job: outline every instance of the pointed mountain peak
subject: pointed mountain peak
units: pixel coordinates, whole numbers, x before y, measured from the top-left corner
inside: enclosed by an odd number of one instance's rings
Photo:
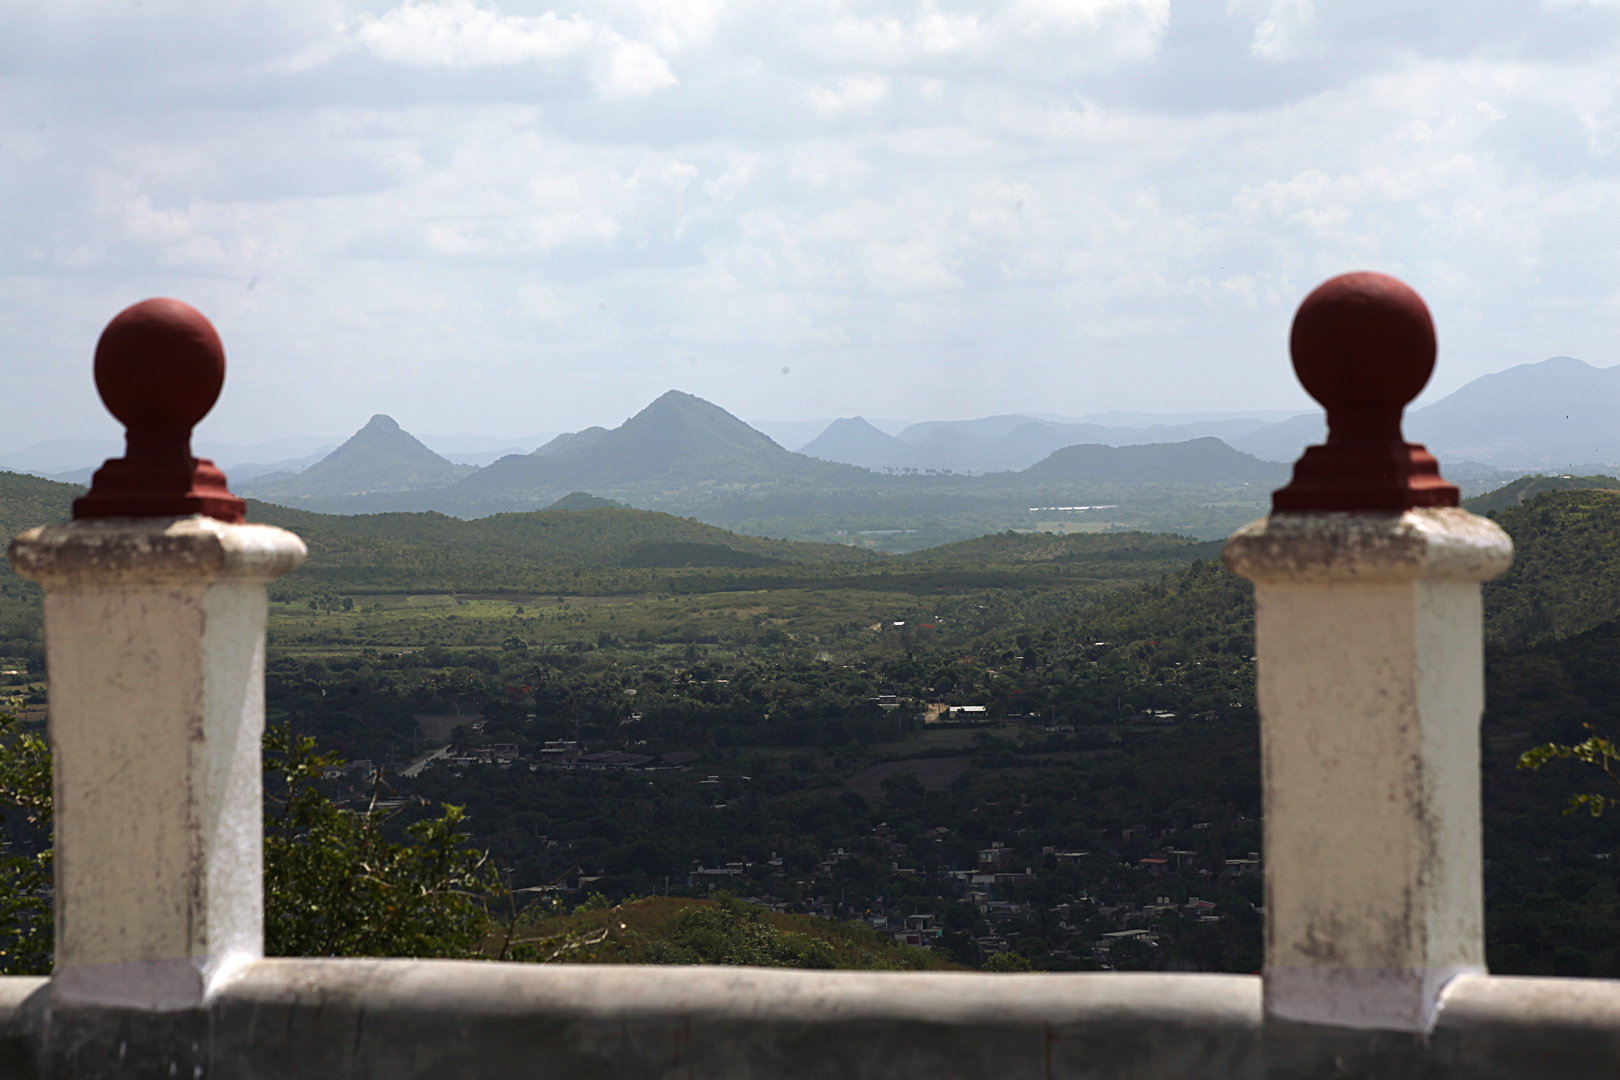
[[[377,414],[336,450],[301,473],[258,487],[248,484],[244,489],[273,500],[294,500],[316,498],[338,498],[371,493],[422,490],[448,486],[475,470],[467,466],[456,465],[429,449],[387,415]]]
[[[666,439],[684,439],[701,432],[704,439],[721,441],[735,446],[767,449],[780,453],[786,453],[769,438],[719,406],[697,396],[676,390],[669,390],[624,423],[616,432],[635,438]]]
[[[855,465],[872,470],[915,467],[923,462],[917,450],[871,424],[861,416],[836,419],[811,442],[800,448],[799,453],[829,461]]]
[[[666,414],[685,415],[712,413],[714,412],[725,413],[723,409],[697,396],[684,392],[672,389],[667,391],[641,410],[638,416]]]

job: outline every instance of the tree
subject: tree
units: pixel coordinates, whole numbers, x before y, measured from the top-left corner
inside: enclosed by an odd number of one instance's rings
[[[280,811],[266,819],[264,895],[266,955],[478,957],[492,924],[486,900],[504,892],[498,876],[483,854],[466,846],[462,807],[444,805],[439,815],[407,826],[404,841],[389,840],[384,827],[403,807],[388,810],[380,807],[380,775],[369,808],[357,814],[338,808],[316,785],[326,770],[342,765],[336,756],[317,753],[313,738],[294,736],[285,729],[272,729],[264,735],[264,767]],[[52,851],[47,847],[38,853],[0,855],[0,973],[47,974],[51,971],[54,928],[50,887]],[[33,828],[48,829],[52,808],[50,751],[44,739],[20,729],[16,718],[0,713],[0,806],[19,810]]]
[[[464,808],[446,805],[440,816],[409,825],[406,843],[386,839],[383,827],[404,808],[382,809],[380,772],[368,808],[355,814],[335,806],[316,786],[325,771],[342,763],[335,755],[317,753],[314,739],[274,727],[264,736],[265,772],[278,779],[280,812],[265,821],[265,947],[267,955],[477,957],[491,925],[484,899],[502,890],[498,875],[482,854],[467,847],[461,829]]]
[[[0,856],[0,973],[11,975],[43,975],[51,972],[54,940],[54,912],[52,902],[52,850],[48,847],[36,853],[10,853]],[[0,806],[20,813],[32,828],[46,832],[50,827],[52,777],[49,747],[39,735],[21,730],[19,719],[8,713],[0,713]]]
[[[1517,764],[1519,768],[1534,770],[1555,759],[1574,759],[1598,767],[1616,786],[1620,786],[1620,776],[1615,773],[1615,763],[1620,760],[1620,748],[1604,737],[1593,735],[1581,743],[1572,745],[1549,743],[1531,749],[1522,754]],[[1595,793],[1571,794],[1565,810],[1566,816],[1583,807],[1587,808],[1593,817],[1599,817],[1607,807],[1620,803],[1620,797]]]
[[[995,954],[984,963],[981,970],[988,972],[1027,972],[1032,970],[1030,963],[1024,956],[1017,952],[1008,951]]]

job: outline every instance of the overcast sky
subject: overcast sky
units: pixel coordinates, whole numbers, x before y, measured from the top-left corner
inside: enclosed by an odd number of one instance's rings
[[[1286,357],[1287,324],[1301,296],[1331,274],[1364,267],[1398,274],[1425,295],[1438,323],[1442,357],[1429,399],[1482,374],[1564,353],[1604,367],[1620,360],[1620,5],[1546,0],[930,0],[613,0],[559,7],[543,0],[193,0],[0,2],[0,448],[118,431],[93,398],[89,358],[102,325],[129,302],[171,294],[201,307],[223,334],[231,367],[224,396],[202,434],[241,445],[279,436],[345,436],[380,411],[414,431],[516,435],[618,423],[668,388],[691,391],[751,420],[857,415],[919,420],[1015,411],[1303,409]]]

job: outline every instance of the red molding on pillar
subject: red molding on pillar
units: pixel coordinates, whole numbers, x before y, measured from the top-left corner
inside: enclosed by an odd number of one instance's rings
[[[1338,276],[1320,285],[1301,304],[1291,329],[1290,346],[1295,371],[1306,390],[1326,409],[1329,432],[1325,445],[1309,446],[1295,465],[1291,483],[1273,493],[1273,512],[1347,511],[1399,513],[1408,509],[1458,506],[1459,490],[1441,477],[1436,459],[1422,445],[1405,442],[1401,430],[1402,411],[1428,381],[1435,363],[1436,343],[1432,319],[1420,295],[1398,279],[1380,273],[1358,272]]]
[[[107,409],[126,426],[126,456],[107,460],[94,476],[90,493],[74,501],[73,518],[208,516],[231,524],[243,522],[245,503],[229,492],[224,474],[209,460],[193,457],[190,444],[192,429],[214,405],[224,382],[225,360],[222,344],[213,326],[197,309],[177,300],[155,297],[132,306],[117,315],[103,331],[95,351],[94,372],[97,389]]]

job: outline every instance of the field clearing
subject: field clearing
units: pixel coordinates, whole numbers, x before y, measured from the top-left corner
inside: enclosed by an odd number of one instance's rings
[[[903,648],[897,623],[916,625],[907,638],[918,645],[950,631],[962,620],[939,613],[942,598],[889,591],[829,588],[796,588],[748,592],[744,603],[736,592],[586,596],[548,596],[390,595],[354,597],[352,610],[310,609],[306,602],[277,602],[270,605],[269,634],[271,651],[282,653],[368,648],[409,649],[435,644],[451,649],[492,648],[573,648],[611,644],[629,647],[688,643],[760,643],[772,630],[838,651],[841,644],[864,649],[874,641],[895,639],[895,649]]]

